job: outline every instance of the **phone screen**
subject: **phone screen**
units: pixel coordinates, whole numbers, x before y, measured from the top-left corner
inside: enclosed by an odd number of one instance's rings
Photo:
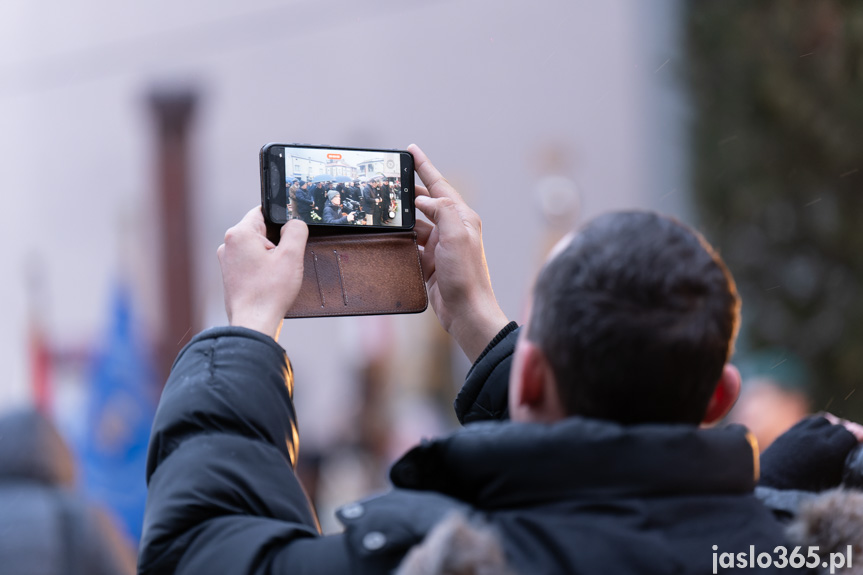
[[[311,225],[338,226],[372,229],[412,229],[415,221],[414,201],[414,169],[412,156],[405,151],[276,144],[269,144],[261,150],[262,201],[269,219],[275,223],[283,223],[290,219],[300,219]]]

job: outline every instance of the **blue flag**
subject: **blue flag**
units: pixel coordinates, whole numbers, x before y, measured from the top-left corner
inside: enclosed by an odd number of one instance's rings
[[[146,496],[145,469],[147,448],[155,410],[157,389],[155,369],[147,348],[139,338],[133,321],[130,291],[126,285],[120,283],[114,290],[109,331],[101,348],[95,355],[92,367],[88,411],[87,428],[81,452],[84,489],[91,498],[109,508],[136,544],[140,539]]]

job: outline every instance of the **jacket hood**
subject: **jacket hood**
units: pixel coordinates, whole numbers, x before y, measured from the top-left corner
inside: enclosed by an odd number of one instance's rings
[[[611,422],[574,417],[552,424],[489,422],[475,424],[442,439],[426,442],[408,452],[391,470],[391,480],[398,487],[438,491],[485,508],[499,508],[587,497],[634,497],[712,493],[742,494],[753,491],[757,477],[757,459],[745,428],[739,426],[705,429],[684,425],[650,425],[624,426]]]
[[[71,452],[54,425],[44,416],[34,409],[14,411],[0,418],[0,481],[34,481],[50,485],[72,486],[74,482],[74,462]]]

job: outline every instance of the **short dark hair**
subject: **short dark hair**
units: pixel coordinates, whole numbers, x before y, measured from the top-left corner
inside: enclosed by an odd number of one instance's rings
[[[527,335],[545,354],[553,370],[566,413],[610,420],[626,424],[657,422],[700,424],[712,394],[731,353],[739,321],[740,302],[733,279],[721,259],[700,234],[671,218],[647,211],[612,212],[594,219],[579,231],[564,249],[544,265],[536,282]]]

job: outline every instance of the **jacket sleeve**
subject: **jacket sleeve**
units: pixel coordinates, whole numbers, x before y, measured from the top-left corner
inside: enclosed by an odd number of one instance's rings
[[[270,338],[245,328],[217,328],[200,333],[179,354],[165,388],[155,418],[147,462],[148,498],[138,563],[138,573],[187,573],[258,574],[275,573],[293,562],[295,573],[350,573],[342,536],[320,537],[317,520],[293,471],[298,445],[295,411],[291,400],[292,370],[283,349]]]
[[[330,206],[326,206],[324,210],[323,219],[324,223],[341,224],[347,224],[348,220],[347,216],[339,216],[341,210],[337,209],[331,209]]]
[[[493,339],[475,362],[468,373],[465,382],[454,403],[454,408],[458,419],[463,424],[486,420],[504,420],[509,418],[508,409],[508,386],[513,354],[520,329],[515,322],[510,322]]]

